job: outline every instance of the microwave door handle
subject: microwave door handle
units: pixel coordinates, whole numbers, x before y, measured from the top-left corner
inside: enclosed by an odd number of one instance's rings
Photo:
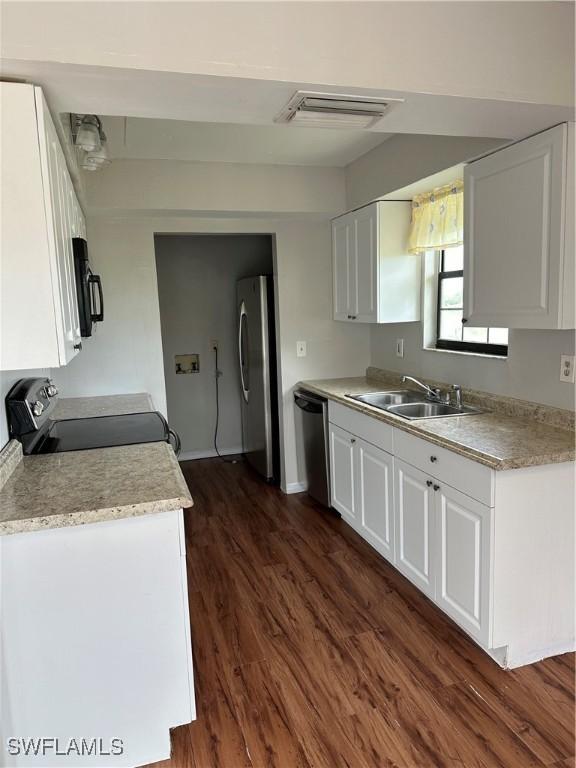
[[[93,322],[102,322],[104,319],[104,308],[103,291],[102,287],[101,278],[99,275],[90,274],[88,279],[91,285],[95,285],[98,291],[99,301],[99,312],[93,312],[91,307],[91,318]],[[92,292],[91,295],[92,298]]]

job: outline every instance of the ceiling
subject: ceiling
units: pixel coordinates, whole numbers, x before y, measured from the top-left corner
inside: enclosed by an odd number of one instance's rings
[[[224,123],[274,127],[274,118],[297,90],[323,91],[405,100],[392,109],[369,132],[395,134],[401,133],[509,138],[517,139],[567,120],[574,120],[574,109],[569,107],[523,102],[362,88],[348,88],[324,84],[252,79],[108,67],[11,60],[1,61],[4,76],[23,79],[42,86],[53,111],[172,120],[191,122]],[[291,126],[284,129],[291,132],[304,129]]]
[[[322,129],[281,125],[253,125],[107,116],[102,119],[108,142],[108,149],[111,159],[143,159],[244,163],[343,167],[387,139],[389,134],[360,130]]]

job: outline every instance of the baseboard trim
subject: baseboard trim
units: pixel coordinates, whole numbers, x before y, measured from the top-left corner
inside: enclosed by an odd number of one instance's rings
[[[508,656],[506,662],[506,668],[513,669],[523,666],[535,663],[541,660],[566,653],[576,651],[576,645],[574,639],[570,641],[556,644],[537,651],[524,651],[514,655],[513,648],[510,654],[510,646],[508,649]]]
[[[287,494],[292,494],[304,492],[308,490],[308,486],[306,482],[296,482],[287,484],[285,488],[281,489]]]
[[[182,451],[177,459],[181,462],[209,458],[214,458],[218,455],[214,449],[207,449],[209,450],[193,451]],[[225,456],[242,454],[242,447],[234,447],[236,448],[219,449],[220,455]]]

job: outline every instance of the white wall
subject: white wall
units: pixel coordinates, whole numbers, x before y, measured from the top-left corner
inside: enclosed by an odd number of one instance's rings
[[[161,233],[268,233],[276,237],[275,269],[280,340],[280,377],[282,461],[283,488],[293,488],[304,478],[297,462],[293,387],[300,379],[362,375],[370,360],[368,327],[332,321],[331,235],[329,223],[303,220],[178,218],[174,217],[125,219],[102,217],[88,217],[88,236],[90,255],[95,271],[102,274],[106,301],[106,320],[92,339],[87,339],[82,351],[67,368],[52,372],[64,396],[143,391],[149,391],[157,408],[166,414],[160,319],[155,265],[154,234]],[[297,340],[307,340],[308,354],[306,358],[296,358]]]
[[[94,219],[87,219],[89,254],[93,271],[102,276],[105,304],[105,322],[97,325],[93,337],[83,340],[83,349],[67,367],[53,370],[53,376],[64,396],[98,395],[147,391],[152,395],[155,407],[166,414],[166,406],[155,264],[153,254],[153,231],[135,221]]]
[[[473,388],[566,408],[574,407],[574,387],[559,381],[560,354],[574,354],[574,333],[570,331],[541,331],[519,330],[510,332],[509,355],[504,361],[440,351],[423,350],[423,331],[421,323],[370,326],[371,365],[405,373],[463,385]],[[415,136],[397,136],[388,140],[347,167],[346,172],[347,207],[355,207],[451,165],[458,163],[498,144],[498,140]],[[404,358],[398,358],[395,353],[396,341],[399,337],[404,339]]]
[[[458,383],[462,386],[570,409],[574,407],[574,389],[572,385],[560,382],[560,354],[574,355],[574,333],[570,331],[542,331],[510,330],[508,359],[496,359],[423,349],[421,323],[372,326],[371,333],[371,364],[378,367],[449,383]],[[395,354],[396,341],[399,337],[404,339],[404,358],[397,358]]]
[[[470,159],[503,144],[503,139],[418,135],[405,134],[393,136],[346,167],[346,196],[348,209],[355,208],[383,195],[398,189],[408,184]]]
[[[225,212],[256,215],[287,214],[293,215],[297,212],[325,216],[343,211],[345,203],[345,170],[341,168],[276,165],[168,161],[162,160],[117,160],[97,173],[89,174],[86,183],[88,205],[90,213],[129,211],[154,211],[161,215],[167,212],[190,212],[221,215]]]
[[[110,3],[4,2],[1,48],[5,58],[120,68],[326,84],[538,102],[548,104],[573,104],[574,91],[574,7],[570,2],[446,2],[170,3],[160,2]]]
[[[35,377],[46,377],[50,375],[50,371],[46,370],[24,370],[20,371],[0,371],[0,450],[8,441],[8,431],[4,401],[7,394],[12,387],[19,379]]]
[[[269,235],[185,235],[181,236],[158,236],[155,240],[168,420],[181,437],[183,455],[212,455],[216,413],[215,390],[215,357],[211,340],[218,340],[218,365],[223,375],[219,378],[220,404],[218,447],[220,451],[241,452],[242,444],[241,419],[241,398],[238,373],[236,298],[236,282],[243,277],[260,274],[273,274],[272,240]],[[174,354],[198,353],[200,357],[200,373],[186,375],[175,373]]]

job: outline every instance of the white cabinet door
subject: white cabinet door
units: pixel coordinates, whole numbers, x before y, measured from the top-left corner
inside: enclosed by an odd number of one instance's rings
[[[435,589],[434,570],[434,497],[433,482],[429,475],[395,458],[395,513],[396,567],[423,592],[433,598]]]
[[[355,246],[353,250],[354,257],[353,264],[355,271],[355,290],[351,307],[351,313],[357,321],[378,323],[378,205],[371,205],[361,209],[354,214],[354,238]]]
[[[359,532],[378,552],[391,562],[394,562],[394,556],[393,461],[392,455],[360,439],[356,443],[357,461],[357,509],[360,526]]]
[[[436,514],[436,556],[437,572],[436,603],[474,638],[486,645],[490,645],[490,572],[492,513],[491,509],[448,486],[442,485],[435,494]]]
[[[420,319],[420,258],[406,252],[410,217],[410,203],[401,201],[378,201],[343,215],[332,221],[333,260],[334,319],[354,322],[377,323],[410,322]]]
[[[566,212],[566,187],[569,170],[567,161],[568,127],[564,124],[500,150],[465,167],[465,214],[464,317],[469,325],[551,329],[571,326],[566,314],[569,301],[564,292],[564,284],[569,267],[564,260],[574,259],[573,246],[565,243],[564,232],[566,215],[573,216],[573,211]]]
[[[332,506],[341,513],[345,520],[357,527],[356,494],[355,446],[356,438],[344,430],[330,423],[329,433],[330,445],[331,487]]]
[[[350,315],[350,264],[351,230],[349,217],[343,216],[332,223],[333,271],[333,282],[334,320],[348,320]]]
[[[40,144],[45,190],[45,200],[48,231],[48,244],[53,275],[54,305],[59,351],[60,365],[65,365],[78,353],[80,337],[72,244],[72,238],[75,234],[77,214],[75,209],[78,204],[55,128],[40,91],[37,89],[37,111],[39,123]]]

